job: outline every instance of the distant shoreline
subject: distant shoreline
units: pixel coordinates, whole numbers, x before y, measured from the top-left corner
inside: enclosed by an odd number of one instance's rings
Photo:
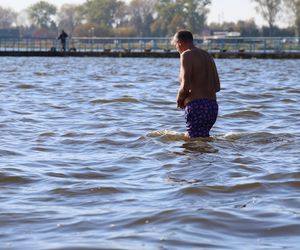
[[[178,58],[179,56],[178,52],[171,51],[169,52],[139,52],[117,51],[103,51],[91,52],[93,51],[85,52],[70,52],[36,51],[0,51],[0,56],[5,57],[118,57],[123,58],[127,57],[136,58]],[[300,52],[238,52],[228,52],[209,52],[214,58],[225,59],[288,59],[300,59]]]

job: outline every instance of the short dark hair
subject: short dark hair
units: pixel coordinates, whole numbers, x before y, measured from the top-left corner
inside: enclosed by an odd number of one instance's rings
[[[181,40],[182,41],[189,42],[193,42],[193,35],[190,31],[186,30],[181,30],[179,31],[175,34],[174,39],[178,40],[177,41]]]

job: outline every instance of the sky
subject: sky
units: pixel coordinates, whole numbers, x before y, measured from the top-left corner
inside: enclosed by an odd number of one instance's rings
[[[208,16],[208,23],[215,22],[231,21],[235,22],[239,20],[248,20],[254,18],[255,21],[259,26],[266,25],[260,16],[256,13],[255,8],[255,4],[250,0],[212,0],[212,4],[210,6],[210,12]],[[16,11],[20,11],[26,8],[30,5],[39,1],[37,0],[0,0],[0,6],[5,7],[10,7]],[[46,0],[50,3],[54,4],[58,7],[65,3],[80,4],[85,2],[85,0]],[[283,23],[279,24],[277,24],[281,26],[285,26]]]

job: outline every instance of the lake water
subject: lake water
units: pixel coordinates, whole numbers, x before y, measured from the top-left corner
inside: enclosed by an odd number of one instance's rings
[[[300,106],[300,60],[216,60],[221,80],[222,90],[218,95],[220,110],[218,121],[211,132],[213,139],[188,141],[184,138],[185,126],[183,112],[175,107],[179,63],[178,59],[86,58],[16,58],[2,57],[0,61],[0,129],[0,186],[1,190],[0,227],[0,249],[143,249],[147,250],[210,249],[298,249],[300,242]]]

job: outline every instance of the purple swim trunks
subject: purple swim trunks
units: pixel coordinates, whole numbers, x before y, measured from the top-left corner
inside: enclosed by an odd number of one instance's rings
[[[188,133],[191,138],[204,137],[210,137],[209,132],[212,127],[216,121],[218,114],[218,105],[216,100],[201,99],[190,102],[185,108],[185,115],[187,130]]]

